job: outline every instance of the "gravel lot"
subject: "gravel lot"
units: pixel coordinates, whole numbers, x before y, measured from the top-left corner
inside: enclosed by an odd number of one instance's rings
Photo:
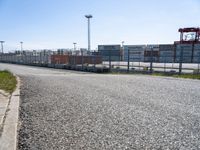
[[[20,115],[19,138],[18,149],[30,149],[34,150],[43,149],[53,150],[58,149],[100,149],[120,149],[170,149],[193,150],[200,149],[200,81],[196,80],[161,77],[157,77],[141,75],[113,75],[82,73],[73,71],[57,70],[33,67],[14,65],[0,64],[0,68],[7,68],[19,75],[22,81]]]

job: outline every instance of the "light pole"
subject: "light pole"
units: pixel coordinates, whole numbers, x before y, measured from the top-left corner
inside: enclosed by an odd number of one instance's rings
[[[85,15],[85,16],[88,20],[88,51],[92,50],[91,49],[90,40],[90,18],[94,17],[91,15]]]
[[[2,55],[4,53],[3,50],[3,43],[5,43],[5,41],[0,41],[1,45],[1,49]]]
[[[20,42],[21,46],[21,53],[23,50],[23,42],[22,41]]]
[[[122,49],[124,46],[124,41],[120,42],[122,43]]]
[[[150,69],[150,73],[154,72],[153,71],[153,47],[151,45],[151,56]]]
[[[124,41],[122,41],[122,48],[120,52],[120,57],[121,55],[120,59],[122,60],[124,53]]]
[[[76,44],[78,44],[74,42],[73,45],[74,43],[74,52],[76,49]]]

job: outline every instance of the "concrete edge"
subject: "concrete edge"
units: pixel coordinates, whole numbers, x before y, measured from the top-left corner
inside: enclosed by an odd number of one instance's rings
[[[3,92],[1,93],[3,96],[4,96],[8,98],[8,102],[6,106],[6,109],[3,116],[3,120],[1,120],[0,125],[0,138],[2,135],[4,126],[6,118],[7,111],[10,109],[8,108],[10,103],[10,100],[12,95],[11,94],[7,95],[5,95],[9,93],[4,92],[5,93],[6,94],[2,94]]]
[[[5,91],[0,89],[0,94],[1,94],[6,97],[7,97],[11,94]]]
[[[18,132],[18,128],[19,120],[18,122],[19,115],[19,111],[20,93],[20,79],[19,77],[15,75],[17,80],[17,83],[15,91],[11,94],[10,100],[7,108],[6,113],[3,130],[2,134],[0,138],[0,149],[4,149],[15,150],[17,149],[17,144]]]

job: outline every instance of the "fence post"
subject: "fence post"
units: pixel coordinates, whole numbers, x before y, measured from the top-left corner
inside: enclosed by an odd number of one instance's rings
[[[93,57],[93,67],[95,73],[96,62],[96,58],[94,54]]]
[[[83,71],[83,50],[81,50],[81,57],[82,69]]]
[[[130,65],[130,52],[128,48],[128,64],[127,68],[128,66],[127,70],[129,73]]]
[[[153,71],[153,48],[151,46],[151,56],[150,69],[150,73],[154,72]]]
[[[179,64],[179,74],[180,76],[182,72],[182,68],[183,54],[183,47],[181,47],[181,50]]]
[[[109,69],[111,72],[111,50],[109,50]]]
[[[164,61],[165,59],[164,64],[164,74],[166,71],[166,56],[165,58]]]
[[[200,58],[198,59],[198,71],[197,71],[198,74],[200,73]],[[200,56],[199,56],[200,57]]]

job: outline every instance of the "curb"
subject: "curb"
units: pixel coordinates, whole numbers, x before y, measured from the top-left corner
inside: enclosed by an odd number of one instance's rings
[[[10,98],[10,100],[6,111],[5,122],[4,120],[3,130],[2,134],[0,138],[0,150],[16,150],[17,148],[17,136],[18,122],[19,110],[20,92],[20,81],[19,77],[16,76],[17,81],[17,85],[15,90],[12,94]]]

